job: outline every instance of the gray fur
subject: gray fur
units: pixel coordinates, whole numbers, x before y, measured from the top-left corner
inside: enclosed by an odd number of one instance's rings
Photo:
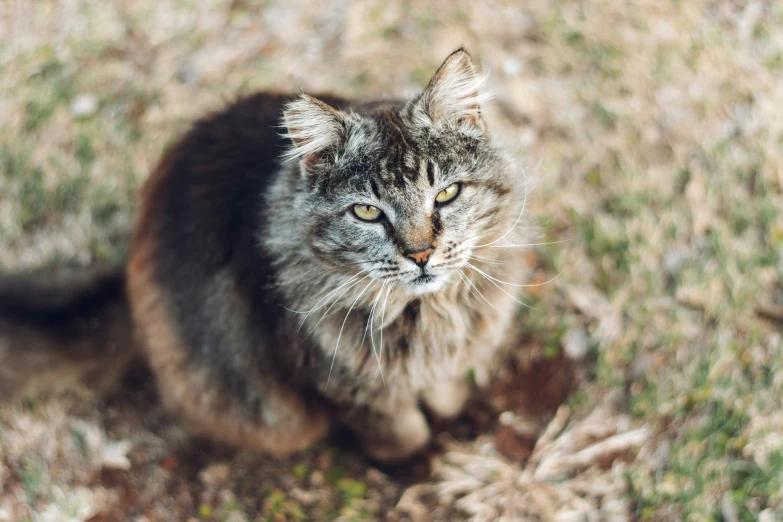
[[[381,417],[374,420],[375,430],[391,429],[395,417],[410,419],[410,431],[376,446],[369,442],[368,450],[380,458],[405,456],[427,441],[426,427],[417,416],[419,400],[438,401],[431,390],[458,389],[469,371],[485,374],[506,337],[519,304],[515,301],[525,273],[519,247],[498,248],[526,242],[526,219],[519,219],[528,196],[525,173],[512,157],[491,142],[480,119],[465,120],[466,114],[478,117],[478,93],[464,87],[479,81],[466,53],[460,51],[448,59],[422,96],[409,102],[352,107],[346,112],[335,110],[322,132],[312,127],[293,144],[288,156],[300,160],[287,168],[268,194],[269,223],[259,238],[273,255],[280,287],[290,310],[289,320],[301,325],[300,336],[314,339],[325,363],[316,376],[318,390],[338,403],[350,404],[349,413],[365,407]],[[423,285],[414,281],[423,271],[403,255],[405,251],[426,248],[430,243],[436,247],[425,270],[434,280]],[[317,111],[323,123],[323,105],[304,97],[288,106],[286,120],[302,122],[310,111]],[[369,204],[382,209],[386,222],[363,222],[350,213],[354,204]],[[456,182],[463,184],[460,194],[450,203],[436,210],[435,198],[439,191]],[[308,141],[308,136],[335,136],[334,127],[341,126],[343,139]],[[346,413],[346,421],[360,431],[367,429]],[[434,184],[428,182],[427,164],[432,163]],[[461,408],[451,404],[439,409],[455,413]],[[431,107],[439,107],[435,118],[427,114]]]

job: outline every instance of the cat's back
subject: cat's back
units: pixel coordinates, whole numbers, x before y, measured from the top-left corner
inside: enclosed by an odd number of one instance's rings
[[[241,99],[222,110],[199,120],[173,145],[169,147],[141,192],[128,269],[129,292],[132,303],[161,300],[150,296],[165,296],[166,323],[177,324],[186,344],[192,346],[216,346],[229,341],[228,337],[240,332],[215,331],[215,315],[226,314],[238,323],[247,322],[254,332],[242,332],[242,338],[250,343],[274,328],[281,310],[270,290],[273,271],[260,239],[267,215],[267,191],[284,171],[280,158],[287,144],[280,127],[284,104],[296,96],[276,93],[259,93]],[[141,324],[159,320],[163,312],[152,314],[133,304]],[[324,96],[330,102],[342,106],[343,100],[333,96]],[[252,316],[260,317],[261,321],[249,321]]]
[[[165,405],[186,418],[194,429],[225,441],[270,451],[269,440],[248,435],[277,415],[266,404],[284,405],[293,411],[299,411],[297,395],[275,381],[285,354],[259,348],[275,346],[282,311],[272,290],[273,270],[259,238],[266,216],[266,192],[285,171],[278,158],[286,146],[279,127],[283,106],[292,96],[264,93],[242,99],[219,112],[200,120],[166,152],[141,192],[127,272],[128,293],[138,340],[154,373]],[[302,435],[291,442],[276,439],[272,446],[283,452],[300,447],[323,428],[321,416],[307,414],[299,420]],[[232,419],[229,423],[221,421],[221,416]]]
[[[237,261],[242,255],[257,256],[252,240],[263,213],[264,192],[279,168],[277,158],[284,144],[277,127],[286,95],[261,93],[240,100],[221,111],[199,120],[187,132],[165,151],[157,167],[145,184],[139,198],[138,213],[131,249],[130,277],[134,280],[134,272],[145,272],[145,279],[152,279],[167,292],[183,300],[194,299],[197,283]]]
[[[138,214],[131,245],[128,269],[128,289],[135,320],[144,336],[152,341],[143,343],[148,350],[152,344],[181,347],[178,351],[191,357],[223,345],[248,352],[274,330],[280,310],[270,289],[273,273],[259,237],[266,215],[266,192],[281,172],[280,155],[286,148],[279,126],[284,104],[292,97],[282,94],[260,93],[240,100],[222,110],[199,120],[174,144],[168,148],[140,194]]]
[[[221,111],[197,121],[191,129],[166,150],[156,169],[145,184],[141,194],[135,241],[143,241],[144,237],[155,236],[169,248],[183,247],[195,252],[215,238],[229,246],[231,236],[240,237],[239,230],[232,226],[240,218],[257,212],[255,207],[261,199],[258,195],[270,181],[278,167],[277,158],[284,144],[277,127],[286,95],[261,93],[240,100]],[[215,244],[210,244],[206,258],[210,259],[225,256],[227,252],[215,251]]]
[[[204,264],[219,264],[225,262],[248,237],[255,237],[264,212],[264,193],[280,170],[280,157],[288,145],[280,129],[283,106],[296,96],[277,93],[258,93],[239,100],[220,111],[199,120],[173,145],[169,147],[142,190],[135,237],[158,236],[158,241],[173,249],[183,248]],[[340,106],[342,100],[331,95],[324,98]]]

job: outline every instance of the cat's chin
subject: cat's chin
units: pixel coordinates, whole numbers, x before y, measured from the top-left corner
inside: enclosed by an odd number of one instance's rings
[[[413,294],[417,296],[433,293],[438,291],[444,287],[448,281],[448,277],[444,275],[437,275],[426,273],[427,274],[422,274],[407,283],[408,287]]]

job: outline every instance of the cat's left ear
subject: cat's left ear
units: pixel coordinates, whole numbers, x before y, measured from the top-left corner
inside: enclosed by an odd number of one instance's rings
[[[462,47],[448,56],[432,78],[418,102],[420,107],[434,124],[453,124],[483,133],[485,129],[480,112],[480,103],[483,98],[479,90],[480,86],[483,82],[484,76],[479,74],[471,59],[470,55]]]
[[[283,114],[284,123],[287,130],[284,136],[292,140],[292,147],[283,155],[287,161],[302,159],[307,167],[327,161],[343,146],[347,135],[347,116],[343,113],[323,102],[310,96],[302,94],[299,98],[286,105]]]

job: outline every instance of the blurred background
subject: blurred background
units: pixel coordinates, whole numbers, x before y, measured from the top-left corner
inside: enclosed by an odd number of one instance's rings
[[[331,91],[359,98],[417,93],[449,52],[464,44],[489,77],[486,87],[495,97],[485,110],[492,134],[522,154],[538,184],[532,212],[551,243],[529,253],[535,282],[555,281],[532,289],[524,299],[535,308],[520,313],[519,372],[463,425],[444,429],[438,439],[443,449],[418,473],[376,469],[349,449],[328,443],[285,461],[238,453],[192,439],[158,407],[153,391],[143,390],[101,401],[86,390],[0,407],[0,520],[464,520],[612,520],[783,521],[783,258],[783,7],[772,0],[373,1],[131,0],[0,0],[0,269],[7,271],[108,262],[122,256],[132,220],[134,195],[166,146],[196,118],[254,90]],[[524,394],[547,406],[534,416]],[[530,456],[541,430],[549,423],[546,440]]]

